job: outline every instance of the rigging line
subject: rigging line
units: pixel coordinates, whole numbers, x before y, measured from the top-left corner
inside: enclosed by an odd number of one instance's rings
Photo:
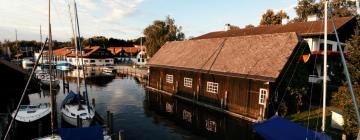
[[[221,51],[224,46],[227,39],[228,38],[225,38],[221,45],[220,46],[219,52],[218,50],[217,53],[212,63],[209,68],[208,72],[206,73],[210,73],[212,67],[216,61],[216,60],[221,52]],[[212,73],[212,81],[215,81],[214,75]],[[219,94],[216,94],[217,99],[219,102]]]
[[[34,67],[33,67],[31,72],[24,89],[18,104],[16,108],[15,113],[9,125],[3,140],[6,140],[8,135],[9,135],[9,133],[11,129],[15,119],[18,113],[19,109],[24,97],[31,80],[36,69],[39,63],[41,57],[43,53],[45,46],[48,41],[48,38],[46,38],[45,42],[42,47],[38,58],[37,59],[35,64]]]
[[[344,68],[344,72],[348,85],[349,92],[350,92],[353,104],[354,110],[356,112],[358,128],[360,128],[360,114],[358,109],[358,105],[356,99],[353,89],[353,88],[349,71],[348,70],[344,54],[340,44],[340,42],[337,30],[336,31],[336,27],[332,14],[330,16],[332,24],[333,30],[334,30],[337,42],[337,46],[338,46],[340,52],[341,60],[342,63]],[[331,9],[331,7],[329,8]],[[330,14],[331,12],[330,10]]]
[[[288,83],[287,87],[289,87],[294,76],[297,69],[297,67],[299,63],[298,61],[295,66],[294,70],[292,74],[289,82]],[[285,92],[280,101],[280,103],[282,102],[287,93],[287,90],[285,90]],[[301,54],[303,54],[305,50],[305,47],[302,47],[303,49]],[[280,107],[280,105],[279,105],[277,109],[277,113]],[[303,45],[298,46],[300,47]],[[296,57],[296,56],[297,55],[293,56]]]
[[[321,117],[317,117],[316,120],[315,132],[316,131],[318,131],[319,122]],[[319,102],[321,105],[323,100],[321,99],[323,98],[323,94],[320,94]],[[322,107],[321,108],[320,104],[318,108],[321,109]],[[320,114],[319,113],[319,115],[320,115]]]
[[[202,71],[203,67],[207,64],[216,53],[218,50],[219,49],[220,49],[222,45],[223,45],[226,40],[226,37],[216,49],[204,63],[200,68],[199,71]]]
[[[85,70],[83,56],[82,51],[81,40],[78,40],[78,44],[80,51],[80,55],[82,68],[83,74],[84,85],[85,91],[85,97],[88,108],[88,112],[90,113],[90,108],[88,96],[87,84],[86,79],[86,72]],[[80,30],[78,17],[77,6],[76,1],[75,4],[75,14],[77,27],[77,31],[79,39],[81,38],[80,34]]]
[[[51,1],[51,2],[55,11],[55,12],[57,16],[56,16],[59,21],[59,23],[60,21],[62,25],[65,25],[65,22],[61,19],[63,19],[63,15],[62,17],[60,13],[62,12],[58,12],[60,11],[56,8],[56,3],[52,0]],[[67,33],[69,32],[67,31],[66,31]]]
[[[201,73],[203,68],[218,51],[224,43],[225,42],[227,38],[226,38],[224,39],[223,39],[221,43],[210,56],[201,66],[198,73],[200,74],[201,77]],[[198,93],[202,92],[201,91],[202,86],[201,85],[203,84],[200,84],[198,89],[199,89]],[[197,79],[200,81],[198,82],[203,82],[199,80],[202,80],[200,79],[202,78]]]
[[[314,84],[312,81],[311,86],[309,101],[309,107],[308,111],[307,124],[307,130],[306,134],[309,134],[308,133],[309,129],[310,117],[310,109],[312,104],[312,100],[313,88]],[[312,75],[315,75],[316,64],[317,62],[317,54],[315,57],[314,67],[313,65]],[[305,135],[307,136],[309,135],[307,135]]]
[[[286,69],[283,77],[281,78],[279,83],[276,87],[275,91],[276,93],[280,85],[283,81],[285,78],[288,71],[290,67],[286,67],[288,68]],[[312,22],[306,33],[306,34],[310,32],[310,30],[312,27],[314,23],[315,22]],[[290,61],[290,65],[288,66],[290,66],[294,59],[294,58]],[[303,42],[302,40],[301,44]]]
[[[274,89],[276,97],[276,103],[277,101],[278,89],[285,78],[287,74],[289,69],[293,62],[293,60],[296,58],[293,58],[290,62],[289,66],[287,67],[284,73],[276,87],[275,91]],[[309,33],[312,28],[314,24],[314,22],[311,22],[310,26],[309,27],[306,32],[306,34]],[[272,96],[270,100],[270,104],[273,100],[274,97],[275,99],[275,96]],[[301,40],[300,44],[301,46],[304,40],[302,38],[302,42]],[[275,111],[275,107],[273,104],[272,109],[273,107],[273,111]],[[295,53],[296,54],[297,52],[300,48],[298,48]],[[278,107],[280,105],[279,103]]]
[[[274,97],[275,99],[277,103],[277,99],[278,98],[277,96],[278,88],[280,87],[281,83],[285,78],[286,76],[287,78],[288,71],[292,65],[296,57],[295,57],[298,53],[301,48],[302,44],[303,44],[304,40],[301,40],[301,41],[296,49],[295,53],[293,54],[294,56],[290,61],[289,65],[287,65],[287,68],[285,64],[286,69],[283,75],[280,80],[280,81],[276,87],[275,91],[276,97],[274,96],[271,97],[270,102],[270,104]],[[274,105],[272,105],[273,111],[276,112],[277,112]],[[305,50],[305,47],[304,48]]]

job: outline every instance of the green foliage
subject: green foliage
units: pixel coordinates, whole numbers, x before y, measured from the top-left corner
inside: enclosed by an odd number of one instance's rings
[[[284,93],[285,95],[283,101],[280,102],[279,106],[279,111],[280,115],[285,116],[286,114],[299,113],[302,109],[304,104],[303,100],[305,96],[306,98],[308,87],[308,78],[309,74],[307,68],[307,64],[298,59],[304,54],[310,53],[308,45],[304,43],[302,43],[300,47],[294,55],[290,58],[288,59],[290,60],[294,59],[292,63],[288,63],[285,68],[289,67],[288,71],[282,75],[285,79],[284,80],[281,84],[278,89],[278,93],[280,94],[280,101]]]
[[[317,2],[314,0],[299,0],[298,3],[299,4],[295,7],[296,13],[298,17],[293,20],[296,21],[306,21],[308,16],[311,15],[316,15],[320,17],[320,18],[323,17],[324,13],[324,0],[319,1],[321,2]],[[332,11],[332,15],[335,17],[341,17],[354,16],[356,13],[356,6],[354,1],[344,0],[332,0],[331,3]]]
[[[108,46],[109,41],[106,37],[102,36],[96,36],[89,38],[86,39],[80,38],[81,42],[82,40],[82,45],[85,46],[99,46],[103,47]],[[73,38],[71,39],[72,41],[72,45],[73,43]]]
[[[254,25],[250,24],[249,24],[245,26],[245,28],[249,28],[256,27]]]
[[[346,42],[345,47],[347,49],[345,52],[345,57],[349,72],[351,76],[352,81],[357,102],[360,106],[360,60],[360,35],[360,23],[359,25],[360,18],[358,17],[357,16],[358,23],[357,21],[358,24],[355,30],[355,35],[354,35]],[[350,93],[349,94],[347,83],[344,82],[344,83],[339,89],[333,96],[332,104],[337,105],[342,111],[343,109],[344,124],[344,128],[347,134],[349,134],[353,136],[357,135],[359,129],[358,128],[354,109],[353,104]]]
[[[262,18],[260,24],[261,25],[268,25],[281,24],[283,18],[289,18],[287,14],[283,11],[282,10],[275,14],[273,10],[269,9],[262,15]]]
[[[333,12],[333,16],[339,17],[354,16],[356,13],[356,6],[355,1],[345,0],[332,0],[332,6],[334,10]]]
[[[314,15],[315,14],[321,13],[318,8],[320,6],[314,1],[316,0],[299,0],[298,3],[298,4],[295,8],[296,13],[298,17],[297,16],[297,21],[306,21],[308,16],[310,15]]]
[[[175,20],[170,17],[168,15],[164,21],[159,20],[155,20],[152,25],[150,25],[146,28],[144,30],[145,40],[146,40],[145,44],[149,56],[153,56],[160,48],[163,45],[168,41],[183,40],[184,40],[185,36],[181,31],[181,26],[179,26],[175,25]]]
[[[351,97],[351,96],[348,90],[348,87],[345,83],[345,85],[340,87],[338,91],[333,95],[333,99],[331,103],[335,105],[340,108],[343,112],[344,122],[344,131],[349,135],[355,138],[359,130],[357,123],[356,115]],[[355,85],[354,88],[354,90],[356,98],[358,105],[360,105],[360,87],[359,85]]]

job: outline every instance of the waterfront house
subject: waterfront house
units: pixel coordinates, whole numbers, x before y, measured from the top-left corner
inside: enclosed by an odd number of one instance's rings
[[[132,63],[132,59],[136,57],[136,56],[140,51],[140,49],[136,47],[108,47],[110,48],[106,48],[114,55],[116,62],[117,63]]]
[[[310,52],[307,45],[302,40],[295,32],[289,33],[281,33],[215,38],[167,42],[148,62],[150,72],[148,89],[184,99],[225,113],[251,121],[260,120],[266,118],[269,107],[269,98],[274,95],[274,87],[284,72],[285,67],[289,67],[295,63],[290,63],[290,60],[300,60],[301,56],[305,56]]]
[[[114,57],[112,53],[108,50],[105,48],[98,46],[86,46],[88,47],[84,47],[82,52],[83,60],[85,66],[96,66],[113,65],[114,63]],[[67,59],[71,64],[76,66],[76,56],[74,52],[68,55],[67,54]],[[80,55],[79,56],[80,58]]]
[[[146,51],[146,47],[144,46],[136,46],[138,45],[134,46],[140,50],[137,54],[136,56],[136,60],[135,58],[134,63],[140,66],[142,66],[146,65],[148,58]]]
[[[94,66],[113,65],[114,63],[114,57],[112,53],[108,50],[99,46],[86,46],[88,47],[84,47],[82,52],[81,52],[83,56],[84,65],[89,66]],[[75,49],[71,47],[65,47],[59,49],[53,50],[53,56],[52,61],[54,64],[65,63],[69,63],[74,66],[78,65],[77,64],[76,58]],[[44,51],[43,55],[44,56],[40,58],[40,62],[41,64],[45,64],[49,61],[48,55],[48,51]],[[39,57],[39,53],[35,53],[35,60]],[[79,57],[80,59],[80,55],[79,53]]]
[[[315,73],[309,76],[309,82],[317,83],[321,82],[323,73],[323,64],[322,60],[323,58],[324,42],[323,38],[324,32],[324,21],[316,16],[309,16],[306,22],[298,22],[288,23],[286,19],[282,19],[282,24],[278,25],[264,25],[256,27],[247,28],[241,29],[235,29],[231,30],[227,27],[225,31],[220,31],[212,32],[193,38],[193,40],[202,39],[216,38],[223,37],[230,37],[251,35],[268,34],[290,32],[296,32],[300,36],[307,42],[312,55],[309,62],[315,65],[316,69]],[[339,52],[336,41],[335,33],[333,29],[331,19],[328,22],[328,44],[326,45],[328,50],[328,56],[329,74],[327,78],[329,81],[332,74],[333,77],[336,74],[341,73],[341,68]],[[349,39],[353,33],[356,23],[356,17],[342,17],[340,18],[334,18],[334,22],[336,27],[336,31],[338,32],[342,48],[346,50],[344,46],[345,41]],[[312,73],[312,69],[308,72]]]

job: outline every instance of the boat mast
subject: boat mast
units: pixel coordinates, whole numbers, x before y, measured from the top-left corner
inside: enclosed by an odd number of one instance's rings
[[[75,34],[73,22],[71,19],[72,24],[72,28],[74,37],[75,48],[76,58],[77,74],[77,93],[80,94],[80,74],[79,65],[78,50],[79,46],[78,48],[78,39],[76,34]],[[75,6],[75,0],[73,1],[74,3]],[[75,27],[76,29],[76,24]],[[72,20],[72,17],[71,18]]]
[[[50,95],[51,115],[51,132],[53,138],[54,136],[54,116],[55,118],[54,96],[52,90],[52,72],[52,41],[51,24],[51,15],[50,10],[51,0],[48,0],[48,14],[49,38],[49,51],[48,49],[49,61],[48,59],[49,63],[49,85],[50,91],[49,89]]]
[[[326,0],[324,3],[325,8],[324,21],[324,41],[323,45],[324,51],[324,56],[323,73],[323,104],[322,121],[322,128],[321,126],[322,132],[325,132],[326,114],[326,102],[327,78],[327,37],[328,29],[327,25],[328,17],[328,0]]]
[[[40,26],[40,47],[42,44],[42,32],[41,23]]]

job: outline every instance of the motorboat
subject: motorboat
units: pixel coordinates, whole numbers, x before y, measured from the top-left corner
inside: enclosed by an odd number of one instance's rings
[[[110,76],[114,76],[116,72],[116,69],[112,66],[106,66],[102,67],[102,74]]]
[[[63,70],[69,70],[73,68],[73,65],[70,63],[66,61],[58,61],[56,65],[56,69]]]
[[[31,69],[34,65],[35,64],[33,60],[33,58],[29,58],[31,57],[27,58],[23,58],[21,64],[22,62],[22,67],[25,69]]]

